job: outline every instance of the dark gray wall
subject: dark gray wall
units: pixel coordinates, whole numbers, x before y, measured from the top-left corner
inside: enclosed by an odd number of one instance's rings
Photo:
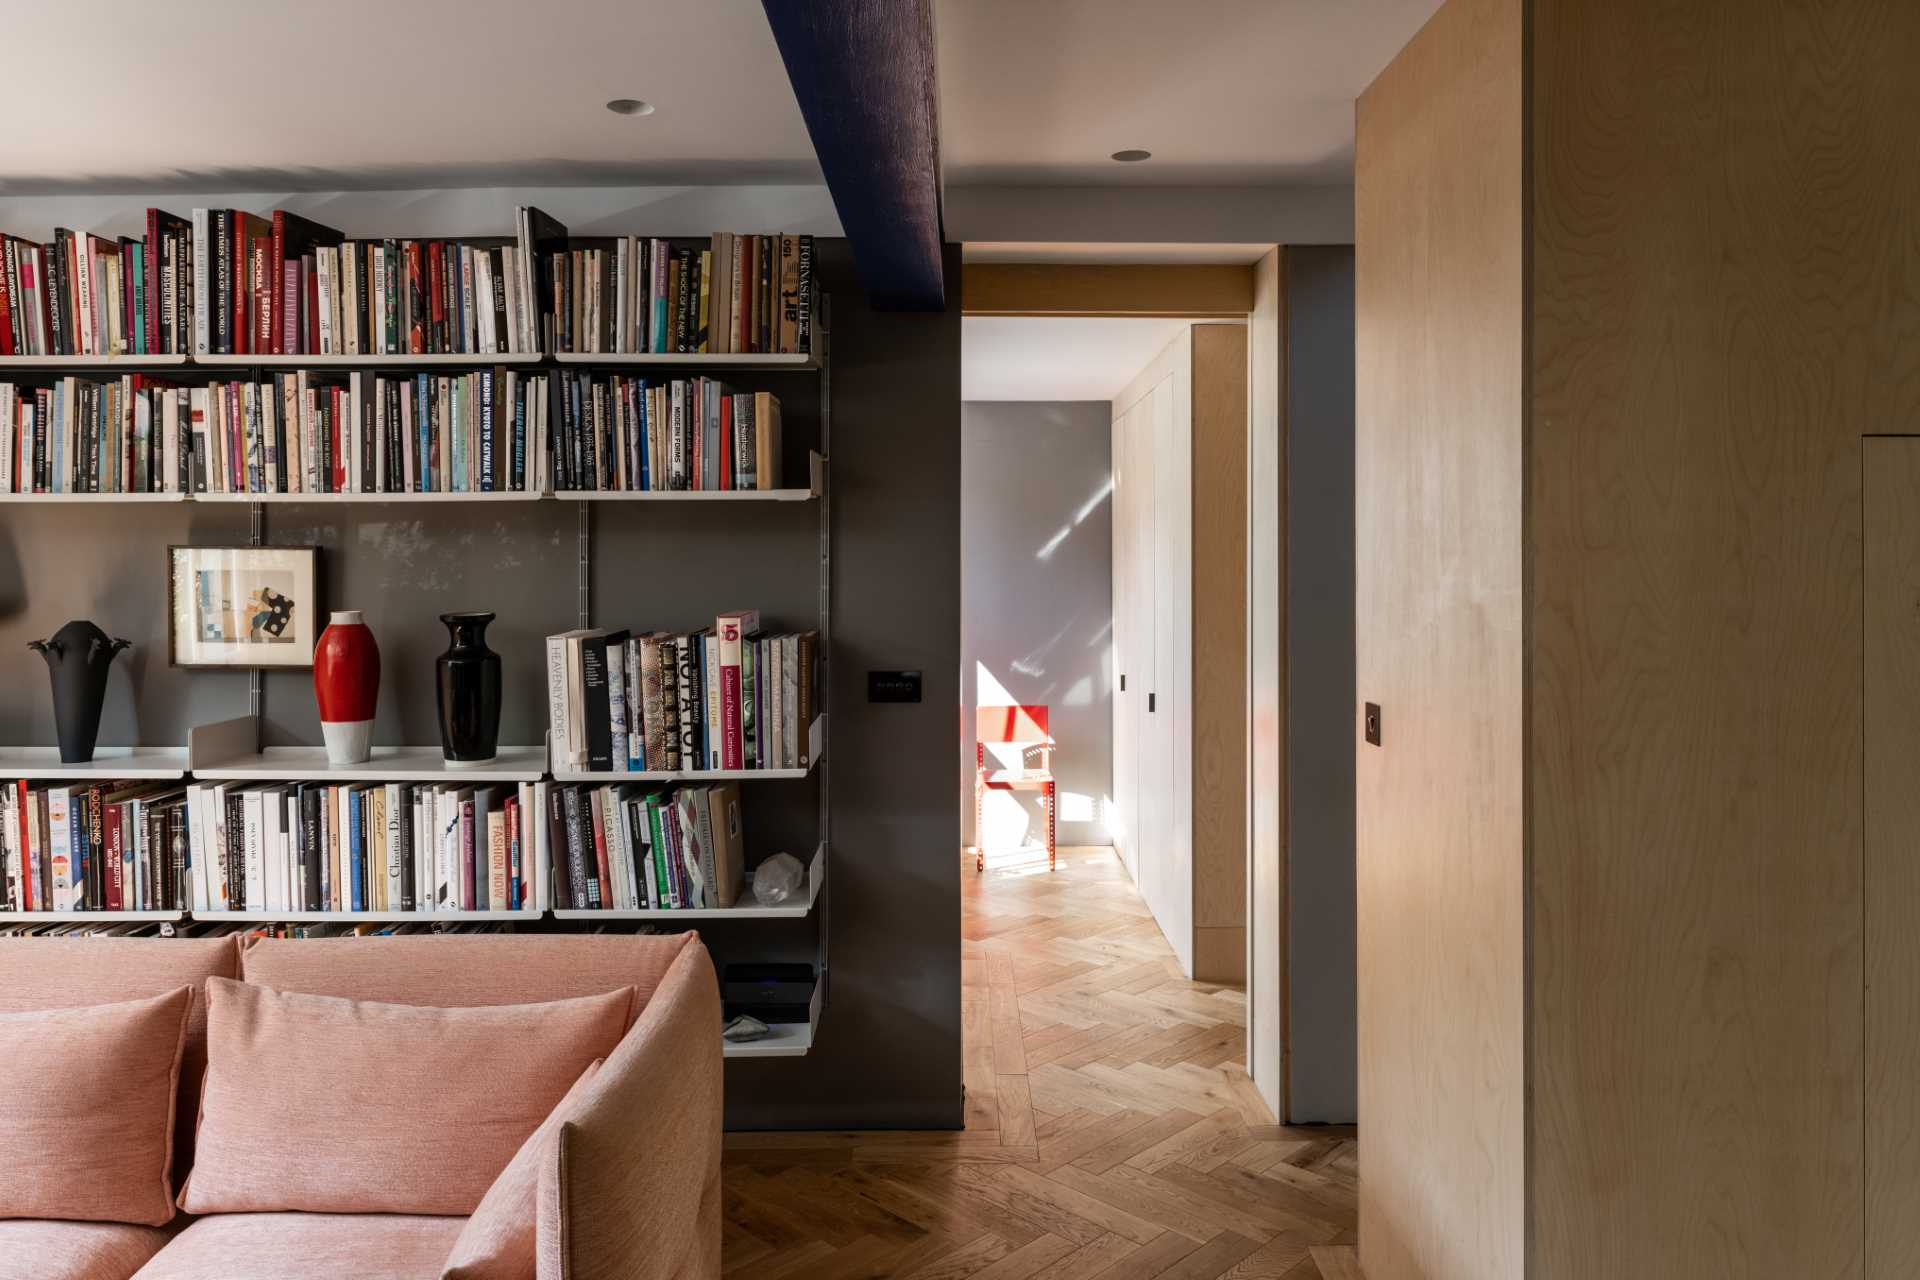
[[[1105,806],[1112,793],[1111,623],[1111,403],[1096,402],[969,402],[963,405],[962,485],[961,706],[965,709],[998,699],[978,689],[977,668],[982,666],[1017,702],[1046,704],[1058,749],[1054,760],[1063,814],[1057,834],[1059,844],[1108,844]],[[961,761],[962,830],[973,841],[973,760],[970,741]],[[1038,792],[1001,793],[1027,810],[1029,841],[1041,839],[1044,818]],[[972,733],[971,718],[963,719],[962,734]]]
[[[1348,246],[1311,246],[1286,249],[1287,547],[1287,665],[1289,1100],[1294,1121],[1352,1122],[1356,1113],[1355,871],[1354,396],[1354,252]]]
[[[834,624],[828,765],[832,774],[831,985],[816,1052],[807,1058],[730,1062],[727,1117],[734,1127],[944,1127],[961,1123],[959,809],[951,778],[959,736],[960,313],[879,315],[864,307],[843,241],[818,245],[818,276],[833,300]],[[376,742],[435,742],[432,660],[447,643],[439,612],[484,607],[500,614],[489,639],[504,661],[503,742],[538,742],[545,723],[541,636],[576,625],[577,509],[574,503],[268,506],[267,541],[321,545],[322,608],[363,609],[383,653]],[[101,742],[184,745],[190,726],[247,712],[246,674],[169,669],[164,618],[167,544],[245,543],[249,526],[244,505],[0,506],[0,743],[52,743],[53,729],[45,666],[25,645],[73,618],[90,618],[136,646],[114,666]],[[758,608],[772,627],[811,627],[817,615],[818,508],[812,504],[606,504],[591,504],[593,623],[597,626],[694,628],[727,608]],[[817,790],[811,782],[763,782],[746,787],[749,861],[784,848],[805,859],[817,834]],[[717,960],[814,958],[815,921],[737,923],[706,933]],[[797,476],[819,435],[819,378],[802,374],[738,375],[733,384],[781,393],[789,464]],[[264,735],[270,744],[319,742],[310,672],[267,676]],[[921,668],[926,698],[917,706],[866,706],[863,674],[867,668]]]

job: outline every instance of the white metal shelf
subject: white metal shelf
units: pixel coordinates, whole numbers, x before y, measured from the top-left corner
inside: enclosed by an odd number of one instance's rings
[[[808,1023],[769,1024],[769,1035],[759,1040],[739,1043],[723,1041],[723,1057],[728,1058],[802,1057],[810,1052],[816,1036],[821,1014],[821,1004],[825,975],[816,972],[816,981],[809,1008]]]
[[[206,367],[253,367],[281,369],[331,368],[484,366],[489,365],[536,365],[546,358],[537,353],[467,353],[327,354],[201,354],[193,357],[191,364]]]
[[[190,914],[195,921],[215,921],[305,923],[337,922],[352,923],[408,923],[516,921],[539,921],[543,914],[532,907],[518,910],[482,910],[454,912],[346,911],[194,910]]]
[[[805,768],[769,769],[701,770],[590,771],[561,768],[556,760],[551,767],[553,780],[565,783],[615,783],[627,781],[661,781],[706,782],[794,780],[807,778],[824,755],[826,744],[826,716],[822,714],[813,720],[809,729],[809,766]]]
[[[176,922],[183,920],[187,913],[178,910],[60,911],[0,911],[0,922],[73,923]]]
[[[546,496],[536,491],[503,490],[499,491],[424,492],[268,493],[194,493],[191,499],[197,502],[287,504],[386,504],[390,503],[536,501]]]
[[[125,493],[88,493],[0,493],[0,503],[40,504],[107,503],[137,502],[142,503],[176,503],[188,501],[188,495],[181,493],[151,493],[147,492]]]
[[[187,772],[187,752],[181,747],[96,747],[92,761],[77,763],[62,763],[57,748],[41,746],[0,746],[0,779],[110,778],[115,779],[179,779]]]
[[[631,502],[686,502],[715,501],[806,502],[819,496],[811,489],[775,489],[771,490],[680,490],[648,491],[557,490],[552,496],[561,500]]]
[[[349,765],[330,764],[324,746],[254,747],[256,727],[252,717],[240,717],[193,728],[189,733],[188,767],[197,779],[216,781],[240,780],[378,782],[539,782],[544,776],[544,748],[537,746],[499,748],[493,762],[470,765],[447,762],[438,746],[375,746],[367,762]]]
[[[645,368],[705,368],[743,370],[757,369],[771,371],[810,371],[819,369],[818,361],[811,354],[799,353],[567,353],[554,354],[553,360],[562,365]]]
[[[0,369],[97,368],[118,367],[131,369],[186,366],[190,358],[184,354],[120,354],[116,355],[18,355],[0,356]]]
[[[557,919],[608,920],[718,921],[758,919],[803,919],[814,910],[825,882],[827,867],[827,846],[821,843],[808,866],[808,891],[804,900],[765,907],[752,899],[750,886],[742,886],[741,895],[732,907],[683,909],[554,909],[551,914]]]

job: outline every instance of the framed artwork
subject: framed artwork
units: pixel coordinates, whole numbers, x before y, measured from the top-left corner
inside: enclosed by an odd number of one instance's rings
[[[317,605],[317,546],[173,546],[169,548],[169,659],[177,667],[300,668],[312,665],[320,615]]]

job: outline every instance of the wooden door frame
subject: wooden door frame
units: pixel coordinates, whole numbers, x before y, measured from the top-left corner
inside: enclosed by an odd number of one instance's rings
[[[1288,1015],[1285,665],[1285,250],[1276,243],[1258,262],[1239,264],[1006,263],[962,264],[962,315],[993,316],[1244,320],[1248,325],[1248,422],[1247,663],[1247,1056],[1245,1066],[1265,1104],[1282,1121],[1289,1116]]]

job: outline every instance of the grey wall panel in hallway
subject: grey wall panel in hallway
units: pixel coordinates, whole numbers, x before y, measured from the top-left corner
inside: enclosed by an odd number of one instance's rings
[[[963,407],[962,482],[962,707],[991,704],[1010,694],[1014,702],[1046,704],[1059,749],[1055,759],[1062,809],[1060,844],[1107,844],[1105,803],[1112,793],[1111,625],[1112,621],[1111,402],[1057,402],[967,402]],[[964,720],[960,786],[966,839],[973,841],[971,717]],[[1030,841],[1041,837],[1043,817],[1039,793],[996,793],[992,806],[1023,806]],[[1011,823],[990,809],[986,825],[996,838],[1011,838]]]
[[[1354,250],[1348,246],[1297,246],[1286,250],[1287,531],[1287,672],[1289,1081],[1290,1118],[1297,1122],[1350,1122],[1356,1114],[1354,663]]]

